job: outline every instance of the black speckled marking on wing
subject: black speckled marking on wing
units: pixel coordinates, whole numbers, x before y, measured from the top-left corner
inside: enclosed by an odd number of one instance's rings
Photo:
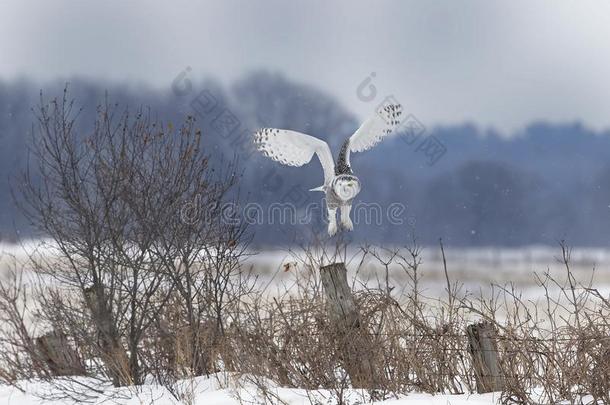
[[[402,114],[402,106],[399,104],[389,104],[382,107],[378,112],[378,113],[383,119],[386,123],[387,127],[383,130],[384,134],[388,134],[394,130],[400,123],[400,117]]]
[[[298,146],[292,145],[288,142],[281,142],[277,139],[280,134],[281,130],[272,128],[262,128],[255,132],[254,137],[254,143],[258,150],[268,157],[283,164],[291,166],[300,166],[309,161],[311,157],[311,153],[303,150],[299,150]]]

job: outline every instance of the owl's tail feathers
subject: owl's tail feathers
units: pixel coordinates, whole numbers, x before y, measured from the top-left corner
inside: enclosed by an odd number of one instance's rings
[[[316,188],[311,189],[308,191],[319,191],[324,192],[325,190],[325,186],[323,185],[321,186],[320,186]]]

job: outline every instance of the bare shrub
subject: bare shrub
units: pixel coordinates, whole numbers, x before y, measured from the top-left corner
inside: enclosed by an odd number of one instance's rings
[[[23,313],[17,305],[26,305],[20,278],[2,286],[0,301],[11,328],[3,333],[10,338],[16,359],[3,368],[7,382],[26,377],[43,377],[53,382],[55,376],[48,358],[41,360],[34,343],[41,330],[49,330],[69,343],[84,365],[83,373],[92,378],[109,379],[114,386],[138,386],[149,376],[171,388],[173,382],[180,377],[203,375],[217,370],[221,361],[215,354],[225,327],[242,296],[250,292],[249,274],[239,266],[248,244],[243,224],[224,221],[220,214],[223,204],[238,195],[233,191],[239,177],[235,160],[211,167],[203,147],[202,134],[195,126],[195,118],[189,117],[177,128],[154,119],[151,111],[141,110],[131,113],[107,102],[98,107],[96,120],[90,134],[76,130],[77,111],[66,90],[62,98],[47,103],[42,99],[37,111],[38,129],[32,143],[32,154],[36,159],[19,183],[24,212],[45,238],[39,247],[41,254],[31,253],[28,265],[33,271],[32,284],[36,304]],[[28,316],[35,320],[34,327],[28,324]],[[20,366],[26,360],[28,367]]]

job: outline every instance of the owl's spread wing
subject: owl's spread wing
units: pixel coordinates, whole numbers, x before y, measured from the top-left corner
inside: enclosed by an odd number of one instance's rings
[[[402,105],[395,103],[387,103],[381,105],[373,116],[366,120],[349,139],[349,150],[352,152],[362,152],[372,148],[376,145],[386,136],[394,131],[400,124],[402,112]]]
[[[377,144],[386,136],[391,133],[400,125],[402,112],[402,106],[397,103],[387,102],[379,106],[375,114],[364,122],[356,131],[354,134],[345,141],[339,155],[336,167],[338,173],[351,173],[350,152],[362,152],[372,148]]]
[[[345,142],[337,160],[337,170],[341,172],[351,172],[349,158],[350,152],[363,152],[370,149],[379,143],[387,135],[393,132],[400,124],[402,112],[402,106],[397,103],[383,103],[377,110],[375,114],[367,120],[363,122],[353,135],[348,138]]]
[[[293,166],[302,166],[310,161],[314,153],[317,154],[322,166],[324,173],[325,184],[329,184],[334,175],[334,164],[331,152],[327,143],[317,138],[294,131],[288,130],[268,128],[263,128],[255,132],[254,138],[254,142],[258,150],[268,157],[283,164]]]

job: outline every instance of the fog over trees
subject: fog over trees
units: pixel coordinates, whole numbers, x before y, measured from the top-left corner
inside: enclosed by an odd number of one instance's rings
[[[364,185],[355,204],[379,204],[382,218],[366,225],[363,214],[350,237],[357,241],[401,243],[412,233],[424,244],[435,243],[441,236],[447,245],[488,246],[515,246],[531,244],[553,244],[564,238],[576,245],[606,246],[610,240],[610,130],[599,134],[578,123],[556,124],[537,122],[510,136],[478,127],[475,123],[449,127],[435,127],[435,123],[423,123],[426,130],[422,136],[432,136],[447,150],[435,164],[404,134],[386,140],[370,152],[352,155],[352,167]],[[243,172],[239,192],[241,217],[246,204],[257,203],[264,213],[263,220],[250,225],[255,245],[294,244],[310,236],[300,223],[281,224],[278,218],[269,218],[268,206],[279,202],[292,204],[300,215],[307,215],[320,230],[324,228],[321,210],[307,205],[321,203],[322,194],[306,191],[322,184],[322,171],[317,160],[302,168],[280,166],[255,152],[251,143],[251,132],[262,126],[286,128],[300,131],[325,139],[336,154],[342,141],[359,126],[358,119],[321,89],[291,81],[278,74],[259,72],[248,76],[228,87],[210,79],[167,85],[166,89],[151,89],[144,86],[97,82],[81,79],[69,80],[70,94],[82,108],[78,131],[90,132],[97,105],[104,102],[106,94],[110,102],[136,109],[143,106],[175,123],[182,122],[186,115],[192,115],[203,132],[205,147],[218,165],[237,157]],[[35,142],[31,135],[34,119],[30,108],[39,103],[41,89],[47,98],[61,95],[66,82],[36,83],[24,80],[0,83],[0,240],[36,236],[14,204],[11,191],[19,180],[17,174],[28,165],[28,142]],[[386,217],[393,203],[406,207],[390,222]]]

